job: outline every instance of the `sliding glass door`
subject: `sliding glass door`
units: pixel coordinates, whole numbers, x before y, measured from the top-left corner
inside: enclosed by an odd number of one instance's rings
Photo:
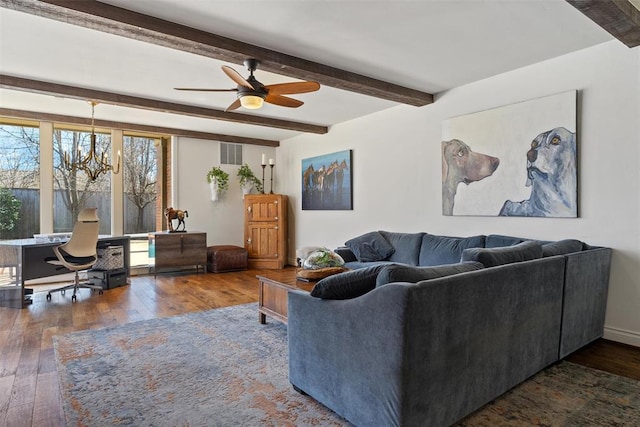
[[[158,150],[160,146],[160,140],[156,138],[129,136],[125,135],[123,141],[124,163],[124,233],[131,236],[131,266],[149,265],[148,253],[148,233],[156,230],[159,180],[158,173]]]

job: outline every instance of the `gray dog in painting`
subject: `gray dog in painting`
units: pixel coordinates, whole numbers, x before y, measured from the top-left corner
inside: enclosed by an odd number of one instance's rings
[[[577,182],[576,159],[576,141],[575,134],[562,127],[558,127],[538,135],[531,144],[531,149],[526,153],[527,163],[527,179],[526,186],[532,186],[530,198],[516,203],[507,199],[498,215],[505,216],[563,217],[577,217]]]
[[[473,182],[481,180],[493,174],[500,162],[498,158],[472,151],[468,145],[457,139],[442,142],[442,185],[443,215],[453,215],[454,200],[459,182],[468,185]]]

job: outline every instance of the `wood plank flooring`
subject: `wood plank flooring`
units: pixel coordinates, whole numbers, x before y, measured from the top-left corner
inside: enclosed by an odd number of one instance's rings
[[[20,427],[25,426],[64,426],[64,419],[52,344],[52,336],[74,331],[120,325],[140,320],[166,317],[227,306],[256,302],[258,298],[257,274],[269,274],[269,270],[249,270],[241,272],[213,274],[168,273],[158,275],[156,280],[151,276],[136,276],[131,279],[131,285],[105,291],[102,296],[85,289],[81,290],[76,303],[71,303],[71,291],[64,295],[54,293],[50,302],[46,301],[45,292],[39,292],[36,286],[32,305],[25,309],[0,308],[0,426]],[[640,348],[628,346],[604,340],[599,340],[568,357],[571,361],[640,380]]]

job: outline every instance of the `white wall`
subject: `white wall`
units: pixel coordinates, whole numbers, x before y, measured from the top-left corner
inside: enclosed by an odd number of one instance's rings
[[[219,165],[219,142],[180,137],[173,140],[172,149],[172,168],[173,192],[169,206],[188,211],[189,217],[185,220],[186,230],[191,231],[207,232],[207,245],[232,245],[243,246],[244,230],[242,192],[236,174],[239,166]],[[229,189],[223,199],[215,202],[211,201],[210,189],[206,179],[207,172],[214,166],[219,166],[229,174]],[[275,148],[250,145],[244,145],[243,158],[258,178],[262,179],[261,154],[265,153],[267,159],[275,157]],[[268,166],[265,173],[265,183],[266,191],[270,191],[270,171]],[[280,168],[276,165],[274,171],[274,193],[278,190],[277,172]]]
[[[614,248],[614,252],[606,321],[605,337],[640,347],[640,234],[640,48],[630,49],[615,41],[494,77],[440,94],[434,104],[420,108],[400,106],[332,127],[327,135],[304,135],[283,142],[277,153],[277,163],[290,165],[280,170],[284,182],[282,192],[290,196],[290,259],[294,258],[295,248],[310,245],[339,246],[352,237],[371,230],[418,231],[459,236],[496,233],[543,239],[577,238],[593,245],[605,245]],[[446,217],[441,215],[441,159],[442,121],[448,118],[559,93],[578,89],[579,219],[484,217]],[[346,149],[353,149],[353,177],[354,209],[350,211],[302,211],[300,197],[301,159]]]

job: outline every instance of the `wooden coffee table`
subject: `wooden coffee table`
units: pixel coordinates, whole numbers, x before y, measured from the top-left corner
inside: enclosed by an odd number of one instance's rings
[[[277,270],[261,275],[257,275],[259,282],[259,321],[262,325],[266,323],[266,315],[286,323],[287,317],[288,292],[292,290],[302,290],[308,292],[313,288],[315,282],[306,282],[296,280],[295,268],[287,268],[289,269]]]

